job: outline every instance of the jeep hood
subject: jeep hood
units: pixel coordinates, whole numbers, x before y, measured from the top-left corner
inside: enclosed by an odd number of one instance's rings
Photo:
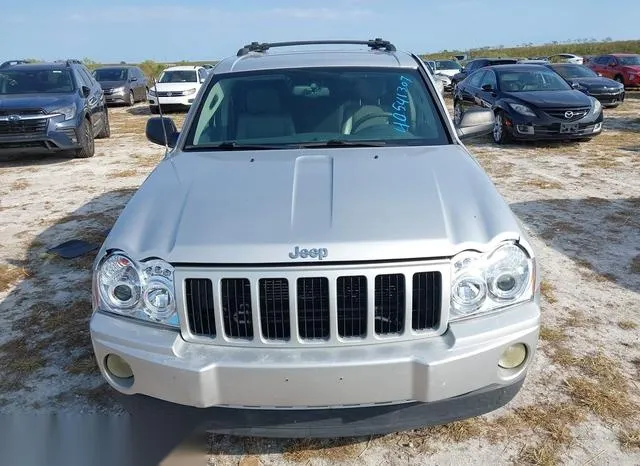
[[[52,94],[30,94],[0,95],[0,110],[10,109],[14,110],[23,109],[44,109],[48,111],[70,105],[74,102],[74,94],[70,93]]]
[[[182,153],[162,161],[127,204],[103,245],[103,250],[118,248],[138,259],[158,257],[173,263],[231,264],[292,263],[289,254],[298,245],[300,249],[327,248],[326,262],[449,257],[466,248],[487,249],[487,243],[505,238],[520,238],[518,222],[485,173],[460,145],[431,147],[371,149],[367,148],[283,150],[279,151]]]

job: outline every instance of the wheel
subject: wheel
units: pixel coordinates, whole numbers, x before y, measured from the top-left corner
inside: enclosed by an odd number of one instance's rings
[[[624,85],[625,84],[624,79],[622,75],[616,75],[614,78],[614,80]]]
[[[93,131],[92,126],[88,119],[84,118],[82,122],[79,129],[78,138],[81,148],[76,150],[74,154],[75,158],[88,158],[93,156],[95,152],[95,148]]]
[[[494,126],[492,134],[494,141],[498,144],[503,144],[507,142],[511,139],[506,126],[503,112],[499,111],[495,114]]]
[[[100,132],[96,137],[97,139],[110,138],[111,134],[110,127],[109,116],[107,108],[105,106],[105,114],[104,118],[105,120],[103,129]]]
[[[129,106],[133,106],[135,103],[135,98],[133,90],[132,89],[129,93],[129,95],[127,103]]]
[[[459,125],[461,121],[464,114],[463,106],[462,105],[460,101],[456,100],[454,103],[454,116],[453,120],[455,125]]]
[[[150,112],[153,114],[159,114],[159,107],[157,106],[149,106]]]

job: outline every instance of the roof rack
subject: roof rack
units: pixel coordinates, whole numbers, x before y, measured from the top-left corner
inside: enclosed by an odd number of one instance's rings
[[[84,63],[80,60],[76,59],[64,59],[60,60],[56,60],[53,62],[58,63],[65,63],[67,67],[71,66],[71,64],[82,64]]]
[[[372,49],[377,50],[383,49],[386,51],[391,52],[396,51],[396,47],[390,42],[377,37],[376,39],[366,41],[346,40],[328,40],[306,41],[283,42],[267,43],[252,42],[244,46],[238,50],[237,55],[239,57],[247,54],[251,52],[264,52],[273,47],[282,47],[304,45],[335,45],[339,44],[362,45],[366,45]]]
[[[30,62],[27,60],[11,60],[3,62],[0,66],[0,68],[4,68],[10,66],[18,65],[23,64],[27,64]]]

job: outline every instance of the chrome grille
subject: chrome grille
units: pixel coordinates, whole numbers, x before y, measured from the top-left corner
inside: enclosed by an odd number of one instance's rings
[[[445,329],[448,310],[449,294],[444,285],[449,269],[447,261],[436,264],[399,266],[395,265],[350,267],[327,266],[241,269],[231,268],[212,270],[202,267],[183,269],[176,265],[176,281],[183,284],[184,292],[177,297],[184,338],[189,341],[214,344],[247,346],[323,344],[336,345],[373,343],[381,338],[389,341],[413,339],[438,334]]]
[[[0,109],[0,117],[6,117],[12,115],[26,116],[39,115],[44,115],[45,113],[43,109],[35,108],[27,109],[29,108],[23,108],[21,109]]]
[[[40,118],[38,119],[29,119],[13,121],[0,120],[0,137],[29,136],[37,136],[46,134],[48,122],[48,119],[44,118]]]
[[[589,113],[590,109],[588,106],[584,108],[575,108],[553,109],[545,110],[546,113],[552,117],[566,121],[576,121],[584,117]],[[567,112],[571,112],[571,116],[569,117],[566,116]]]

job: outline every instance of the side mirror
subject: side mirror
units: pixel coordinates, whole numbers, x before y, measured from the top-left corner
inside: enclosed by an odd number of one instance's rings
[[[610,67],[614,67],[617,65],[613,62],[611,62],[607,65]]]
[[[135,77],[132,77],[130,78],[130,82],[135,82],[139,79],[138,78],[134,76]]]
[[[493,131],[495,117],[494,116],[493,110],[486,108],[477,108],[464,111],[462,118],[456,128],[457,135],[461,140],[466,139],[483,136],[489,134]]]
[[[601,77],[602,77],[602,74],[598,72],[597,75]]]
[[[90,88],[86,86],[82,86],[81,89],[82,95],[86,98],[88,98],[89,97],[91,93],[91,89]]]
[[[573,89],[576,89],[580,87],[580,84],[576,82],[571,82],[570,84]]]
[[[171,118],[163,117],[150,117],[147,122],[145,134],[148,140],[153,143],[165,146],[165,131],[166,133],[166,142],[167,146],[172,148],[175,147],[179,134],[176,126],[174,122]]]
[[[486,84],[482,86],[482,90],[487,91],[492,91],[493,89],[491,85],[492,84]]]

